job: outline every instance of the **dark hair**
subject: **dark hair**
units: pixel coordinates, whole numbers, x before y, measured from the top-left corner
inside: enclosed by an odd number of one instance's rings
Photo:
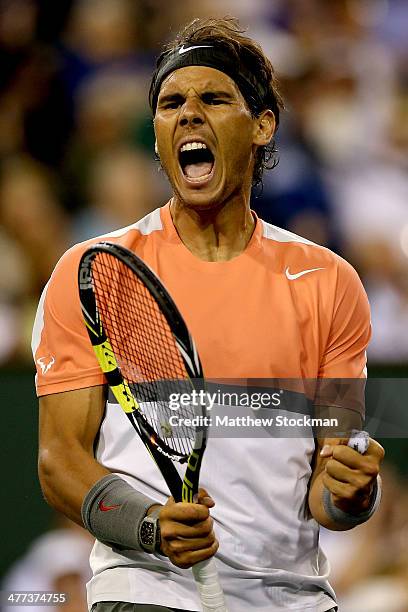
[[[175,51],[180,45],[207,42],[211,42],[223,47],[234,59],[238,64],[242,64],[253,73],[265,92],[262,101],[262,107],[256,101],[246,96],[246,100],[253,117],[259,116],[263,110],[271,109],[275,116],[276,126],[275,133],[279,123],[280,111],[284,109],[283,100],[279,91],[277,78],[273,67],[270,61],[265,55],[260,45],[244,34],[245,30],[241,28],[237,19],[229,17],[221,18],[198,18],[187,24],[165,48],[165,52]],[[264,170],[274,168],[278,162],[276,145],[274,137],[270,143],[257,149],[252,182],[254,186],[262,184],[262,177]],[[156,70],[153,76],[152,84],[160,67],[164,54],[159,57]]]

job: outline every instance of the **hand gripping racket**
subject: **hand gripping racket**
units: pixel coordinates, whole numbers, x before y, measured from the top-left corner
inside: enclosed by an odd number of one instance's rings
[[[201,402],[179,407],[177,413],[168,406],[171,393],[200,393],[203,389],[203,371],[194,342],[174,302],[158,278],[146,264],[132,252],[119,245],[106,242],[101,242],[89,248],[80,259],[78,275],[79,294],[84,319],[97,359],[112,392],[159,468],[175,501],[192,502],[198,490],[199,474],[207,437],[204,417],[206,413],[205,403]],[[195,564],[192,568],[204,612],[226,612],[226,606],[214,559]],[[185,422],[197,417],[198,426],[183,424],[174,428],[170,425],[170,417],[175,414]],[[187,464],[183,481],[174,463]]]

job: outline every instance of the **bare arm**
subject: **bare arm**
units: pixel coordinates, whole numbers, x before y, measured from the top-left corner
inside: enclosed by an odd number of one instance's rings
[[[105,386],[97,386],[84,389],[49,395],[40,399],[39,438],[39,477],[43,493],[48,503],[80,525],[82,525],[81,512],[82,501],[89,490],[97,481],[110,472],[95,460],[93,446],[103,417],[105,404]]]
[[[105,404],[105,387],[98,386],[90,388],[45,396],[40,401],[39,477],[43,493],[49,504],[82,526],[81,508],[84,498],[93,485],[110,472],[94,459],[94,443],[103,417]],[[213,529],[213,522],[209,515],[209,509],[215,504],[205,491],[201,490],[200,504],[174,503],[171,497],[163,508],[160,517],[162,532],[162,550],[178,567],[189,567],[194,563],[208,558],[216,552],[218,545]],[[148,513],[158,506],[155,504],[149,509]]]

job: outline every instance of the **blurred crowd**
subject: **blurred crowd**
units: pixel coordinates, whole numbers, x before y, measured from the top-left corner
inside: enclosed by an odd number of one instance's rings
[[[9,595],[21,591],[53,593],[63,595],[61,602],[54,605],[39,601],[37,605],[30,604],[29,609],[32,612],[88,612],[85,584],[91,577],[89,558],[94,540],[86,530],[61,515],[55,515],[50,530],[33,540],[26,551],[6,572],[1,581],[2,599],[0,606],[0,612],[27,612],[27,605],[17,605],[16,601],[9,599]]]
[[[196,17],[234,15],[262,45],[278,71],[287,107],[277,137],[281,164],[265,176],[263,188],[255,191],[252,206],[264,219],[327,246],[342,254],[358,269],[370,297],[374,333],[370,348],[370,362],[395,363],[408,362],[408,73],[408,40],[404,26],[408,20],[408,6],[404,0],[205,0],[199,3],[151,0],[0,0],[0,250],[2,261],[0,276],[0,364],[29,361],[29,336],[37,299],[61,253],[75,242],[130,224],[166,201],[170,190],[154,158],[152,122],[147,102],[147,90],[157,51],[186,21]]]
[[[406,34],[408,7],[406,0],[293,0],[165,0],[0,0],[0,365],[31,363],[29,341],[36,304],[58,258],[72,244],[132,223],[165,202],[171,192],[154,156],[154,137],[146,93],[158,49],[194,16],[235,16],[261,44],[277,69],[286,105],[277,137],[281,163],[264,177],[263,188],[254,190],[252,206],[263,219],[334,249],[358,269],[368,293],[372,311],[373,334],[368,363],[408,364],[408,38]],[[345,612],[408,612],[408,505],[406,477],[388,468],[383,508],[371,522],[347,534],[323,533],[322,540],[334,567],[332,576]],[[85,602],[76,599],[78,575],[82,585],[90,568],[82,569],[82,561],[90,546],[86,534],[77,532],[77,572],[68,564],[62,568],[62,578],[47,570],[50,559],[64,557],[55,550],[64,545],[65,532],[57,531],[42,536],[9,573],[6,583],[11,588],[69,588],[56,580],[70,580],[75,611],[85,610]],[[40,571],[43,562],[45,574],[29,583],[29,566]]]
[[[337,532],[321,529],[320,543],[330,562],[331,568],[330,581],[337,594],[340,612],[408,612],[408,504],[407,471],[404,478],[396,469],[386,465],[382,470],[383,491],[381,504],[377,512],[367,523],[345,532]]]

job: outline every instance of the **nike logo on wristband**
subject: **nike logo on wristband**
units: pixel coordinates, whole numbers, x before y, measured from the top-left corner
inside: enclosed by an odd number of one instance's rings
[[[121,506],[119,505],[111,505],[109,506],[104,504],[103,500],[101,500],[98,505],[99,511],[100,509],[103,513],[104,512],[119,508]]]

